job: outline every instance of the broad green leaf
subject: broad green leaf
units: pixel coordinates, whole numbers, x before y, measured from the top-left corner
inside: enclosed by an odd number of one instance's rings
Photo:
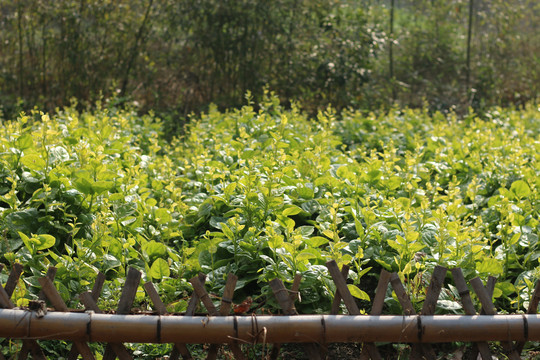
[[[103,264],[106,272],[121,265],[121,262],[114,256],[110,254],[104,254],[103,257]]]
[[[517,180],[512,183],[510,190],[511,191],[520,199],[528,197],[530,195],[531,191],[529,186],[525,181],[521,180]]]
[[[355,228],[357,233],[360,237],[364,237],[365,233],[364,228],[360,221],[356,218],[354,220],[355,224]]]
[[[36,238],[39,242],[36,249],[38,250],[42,250],[50,248],[54,246],[56,241],[55,237],[51,235],[45,234],[40,234],[36,236]]]
[[[157,258],[153,263],[150,269],[149,274],[152,278],[157,279],[163,279],[164,277],[168,277],[170,276],[170,272],[169,265],[167,261],[161,258]]]
[[[319,254],[315,251],[311,249],[307,249],[302,251],[296,256],[296,260],[300,261],[318,258],[319,256]]]
[[[171,221],[171,215],[170,215],[168,210],[163,208],[160,208],[155,211],[155,213],[156,221],[160,224],[165,224]]]
[[[487,274],[495,276],[503,273],[503,266],[502,264],[499,260],[491,258],[486,258],[481,261],[476,263],[476,269],[479,273],[483,274]]]
[[[18,232],[19,235],[27,249],[32,253],[34,252],[34,247],[29,237],[23,233],[22,232]]]
[[[24,155],[20,160],[20,162],[25,166],[32,170],[39,171],[43,171],[46,165],[46,162],[39,155],[35,154]]]
[[[94,194],[94,190],[91,182],[89,181],[85,178],[77,178],[74,183],[75,186],[77,190],[86,195],[90,195]]]
[[[292,205],[283,210],[282,215],[287,216],[294,216],[304,211],[299,207],[295,205]]]
[[[504,281],[496,283],[495,287],[501,290],[504,295],[507,296],[508,296],[516,292],[516,287],[511,283],[507,281]]]
[[[296,190],[299,196],[304,199],[312,199],[314,198],[314,194],[313,190],[307,187],[303,186],[302,187],[298,187]]]
[[[404,247],[397,242],[393,240],[389,239],[387,241],[388,245],[399,253],[402,249]]]
[[[390,190],[394,190],[400,187],[401,184],[403,180],[401,177],[396,176],[392,176],[385,182],[386,188]]]
[[[276,221],[284,228],[291,232],[292,232],[295,226],[295,222],[293,219],[280,215],[278,215]]]
[[[151,240],[145,245],[144,249],[148,256],[153,257],[162,257],[166,255],[167,253],[167,249],[165,245],[162,243],[154,241],[156,240]]]
[[[348,284],[347,286],[352,296],[353,296],[359,299],[367,301],[370,301],[370,298],[368,294],[353,284]]]
[[[275,249],[280,248],[283,244],[284,243],[283,236],[278,235],[274,235],[276,236],[272,236],[268,241],[268,246],[269,244],[270,248]]]
[[[232,231],[228,226],[227,224],[223,223],[220,224],[221,229],[227,238],[232,241],[233,240],[235,239],[234,233]]]
[[[111,181],[96,181],[91,184],[92,189],[94,193],[98,195],[104,192],[111,190],[114,185],[115,184]]]
[[[25,133],[18,138],[16,143],[19,150],[24,150],[32,147],[33,146],[33,142],[32,135],[29,133]]]

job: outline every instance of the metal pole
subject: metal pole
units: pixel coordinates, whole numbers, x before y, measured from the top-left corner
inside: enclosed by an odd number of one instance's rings
[[[119,315],[73,312],[50,312],[39,318],[35,313],[23,310],[0,309],[0,337],[16,339],[49,339],[77,341],[159,343],[228,343],[236,339],[251,343],[281,343],[318,342],[322,343],[341,342],[449,342],[462,341],[466,342],[489,341],[540,341],[540,315],[437,315],[401,316],[393,315],[379,316],[357,315],[239,316],[213,317],[195,316]]]

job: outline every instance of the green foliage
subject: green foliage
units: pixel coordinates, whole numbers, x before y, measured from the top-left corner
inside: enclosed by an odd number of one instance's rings
[[[492,109],[483,120],[472,114],[463,119],[413,110],[395,110],[383,115],[346,111],[339,115],[330,108],[309,120],[297,107],[283,111],[276,96],[267,95],[256,112],[252,104],[224,113],[213,108],[186,128],[186,135],[169,143],[161,141],[160,122],[152,116],[140,117],[131,112],[105,108],[92,113],[78,113],[69,107],[52,117],[35,111],[3,125],[0,131],[0,225],[4,230],[0,244],[1,261],[9,265],[17,261],[25,264],[25,282],[21,282],[15,300],[19,305],[38,295],[38,279],[51,264],[58,268],[56,283],[68,305],[76,307],[75,295],[89,288],[98,270],[108,274],[101,306],[114,308],[128,265],[142,270],[144,279],[155,282],[170,311],[183,311],[191,288],[186,279],[200,271],[208,275],[207,287],[212,293],[221,294],[229,271],[240,277],[235,294],[237,301],[253,295],[255,302],[269,309],[278,308],[267,284],[274,277],[290,284],[297,272],[302,275],[300,311],[308,313],[328,311],[335,289],[324,264],[331,259],[350,266],[351,292],[360,300],[367,301],[372,297],[377,273],[383,268],[400,273],[416,306],[420,308],[433,266],[462,267],[466,277],[495,275],[500,278],[494,294],[499,306],[510,312],[523,309],[539,272],[539,226],[538,109],[531,106],[520,111]],[[453,286],[443,288],[442,303],[447,312],[460,312]],[[390,292],[386,304],[391,311],[398,304]],[[137,301],[145,299],[141,288]]]

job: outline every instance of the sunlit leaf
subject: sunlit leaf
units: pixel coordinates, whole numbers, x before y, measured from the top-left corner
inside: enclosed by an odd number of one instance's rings
[[[347,286],[352,296],[353,296],[359,299],[367,301],[370,301],[370,298],[368,294],[353,284],[348,284]]]
[[[161,258],[157,258],[153,263],[150,269],[149,275],[153,278],[156,279],[163,279],[164,277],[168,277],[170,276],[170,272],[169,265],[167,261]]]

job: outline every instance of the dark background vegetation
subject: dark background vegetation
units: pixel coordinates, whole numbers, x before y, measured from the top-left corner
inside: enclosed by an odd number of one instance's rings
[[[478,110],[494,105],[519,105],[538,98],[540,39],[540,4],[534,0],[389,0],[385,1],[289,0],[201,0],[195,1],[157,0],[0,0],[0,105],[6,119],[34,106],[50,111],[75,99],[82,105],[94,103],[97,99],[114,97],[119,101],[137,102],[143,111],[153,109],[173,124],[182,122],[189,113],[203,111],[212,102],[222,108],[235,107],[245,103],[244,96],[249,89],[257,100],[266,86],[285,102],[298,101],[309,113],[330,104],[339,109],[350,106],[369,110],[394,105],[418,107],[427,103],[433,109],[465,111],[470,105]]]

